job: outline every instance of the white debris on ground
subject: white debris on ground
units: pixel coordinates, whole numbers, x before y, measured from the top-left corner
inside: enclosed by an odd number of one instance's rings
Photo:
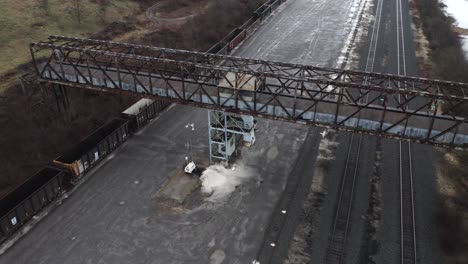
[[[115,153],[113,153],[109,154],[106,158],[106,160],[109,160],[107,161],[114,159],[115,155]]]
[[[331,163],[330,162],[336,159],[336,150],[339,144],[336,140],[336,131],[332,130],[327,133],[329,137],[322,138],[319,145],[319,152],[316,165],[314,172],[314,178],[313,176],[311,191],[320,193],[324,191],[324,179],[327,173],[327,167],[329,167]]]
[[[354,0],[351,8],[349,11],[347,21],[347,27],[349,28],[349,32],[336,63],[335,67],[338,68],[342,67],[345,62],[347,63],[345,68],[350,70],[351,66],[349,64],[350,60],[358,60],[358,53],[355,51],[356,47],[356,40],[362,39],[367,32],[367,30],[362,30],[368,28],[369,23],[372,16],[371,12],[372,2],[371,0]]]
[[[202,185],[201,189],[203,193],[211,195],[206,199],[209,201],[216,202],[221,201],[228,197],[236,188],[248,179],[252,177],[253,175],[252,171],[251,171],[243,165],[238,165],[231,168],[227,168],[220,164],[217,164],[210,166],[205,170],[200,178]]]
[[[335,160],[335,155],[334,151],[335,151],[338,145],[338,142],[336,141],[332,141],[326,138],[325,138],[321,140],[319,146],[319,154],[318,159],[321,160]]]

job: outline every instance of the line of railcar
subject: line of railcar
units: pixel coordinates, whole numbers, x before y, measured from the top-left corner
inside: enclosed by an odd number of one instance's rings
[[[146,99],[142,99],[121,113],[121,117],[112,120],[99,128],[64,154],[52,161],[50,166],[43,169],[7,195],[0,199],[0,244],[25,224],[36,214],[69,189],[85,174],[121,145],[133,134],[145,126],[163,110],[168,106],[169,102]],[[223,54],[229,54],[234,49],[252,33],[259,24],[286,0],[268,0],[254,12],[252,17],[241,26],[235,29],[219,42],[209,49],[206,53]]]
[[[243,25],[237,28],[230,32],[227,36],[217,43],[210,48],[207,53],[227,55],[233,50],[253,32],[260,22],[264,21],[267,17],[283,3],[287,0],[268,0],[254,12],[251,18],[246,21]]]
[[[46,167],[33,176],[28,179],[20,186],[0,200],[0,210],[2,213],[0,219],[0,241],[4,240],[10,236],[41,210],[57,197],[58,197],[64,186],[64,180],[67,180],[67,176],[65,172],[59,169],[50,167]]]
[[[163,110],[168,106],[167,102],[145,99],[141,99],[123,112],[119,118],[115,118],[99,128],[95,131],[62,155],[52,161],[50,165],[40,171],[25,181],[20,186],[0,199],[0,243],[11,237],[12,234],[23,226],[35,215],[56,199],[63,193],[71,189],[77,181],[90,170],[101,162],[111,153],[121,145],[133,134],[145,126]]]

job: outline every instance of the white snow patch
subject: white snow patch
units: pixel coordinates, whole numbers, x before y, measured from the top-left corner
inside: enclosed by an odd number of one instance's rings
[[[210,264],[221,264],[223,262],[226,257],[226,255],[224,251],[219,249],[215,251],[214,251],[210,258]]]
[[[205,170],[200,178],[202,185],[201,189],[203,193],[211,195],[206,199],[213,202],[221,201],[228,197],[235,189],[238,186],[254,175],[246,166],[240,165],[236,166],[234,170],[227,168],[220,164],[216,164],[211,166],[210,166]]]
[[[216,243],[216,242],[215,238],[212,238],[212,239],[208,244],[207,246],[210,248],[214,247]]]
[[[319,154],[318,159],[321,160],[333,160],[336,158],[334,154],[334,150],[337,148],[338,144],[339,143],[335,141],[331,141],[325,138],[326,139],[322,139],[319,145]]]
[[[362,33],[361,32],[359,27],[361,18],[366,18],[366,13],[368,13],[372,4],[372,0],[354,0],[353,5],[351,9],[348,17],[347,24],[346,28],[349,28],[349,32],[342,48],[341,53],[336,62],[336,67],[339,68],[345,63],[349,62],[349,59],[353,57],[352,54],[355,48],[355,43],[356,39],[360,39]],[[349,68],[350,66],[346,64],[346,68]]]
[[[106,157],[107,162],[108,161],[111,160],[115,158],[115,153],[112,153]]]
[[[462,40],[462,46],[465,52],[467,59],[468,57],[468,39],[467,37],[463,37]]]
[[[458,26],[462,28],[468,29],[468,1],[464,0],[443,0],[443,2],[447,7],[446,9],[447,13],[454,17],[458,23]]]
[[[447,6],[446,8],[446,12],[453,17],[454,17],[457,22],[458,27],[466,29],[468,29],[468,1],[464,0],[443,0],[442,2]],[[462,37],[462,47],[465,52],[466,57],[468,58],[468,38],[466,37]]]

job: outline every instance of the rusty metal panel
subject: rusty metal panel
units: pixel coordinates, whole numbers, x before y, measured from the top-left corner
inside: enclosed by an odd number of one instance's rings
[[[17,221],[21,224],[26,222],[30,218],[26,209],[25,206],[24,202],[22,203],[16,207],[15,212],[16,218],[17,216]]]
[[[52,180],[52,181],[51,181],[42,187],[44,190],[46,194],[47,201],[49,202],[53,200],[56,196],[56,191],[55,191]]]
[[[35,214],[35,210],[33,209],[31,200],[30,198],[26,198],[28,199],[24,200],[23,204],[25,211],[25,216],[29,218],[33,216]]]
[[[74,146],[68,151],[54,161],[54,164],[67,168],[76,167],[73,173],[75,177],[77,177],[86,172],[100,161],[119,145],[113,140],[109,140],[113,143],[108,143],[108,138],[113,136],[116,130],[123,126],[127,126],[129,120],[123,119],[114,119],[96,130],[82,141]]]
[[[116,133],[112,134],[108,137],[108,142],[109,140],[110,147],[112,151],[116,149],[118,145],[118,141],[116,137]]]
[[[231,51],[236,47],[246,38],[247,34],[248,33],[244,30],[239,28],[235,30],[236,35],[233,38],[229,43],[229,50]]]
[[[162,111],[162,104],[160,100],[154,100],[150,103],[145,105],[141,105],[140,100],[122,113],[123,117],[129,121],[129,127],[132,132],[136,132],[144,126],[148,124],[148,122],[152,119]],[[139,104],[138,111],[134,108]]]
[[[43,188],[39,188],[33,195],[33,197],[35,197],[38,206],[36,210],[37,211],[41,210],[45,205],[49,202],[48,199],[47,195],[44,189]]]
[[[54,168],[46,168],[30,178],[13,191],[0,200],[0,211],[2,214],[0,220],[0,240],[7,238],[9,236],[16,230],[22,226],[35,214],[57,197],[62,187],[62,180],[64,176],[64,172]]]
[[[5,239],[9,236],[10,236],[10,227],[9,220],[6,216],[0,218],[0,241],[2,241]]]
[[[107,138],[104,139],[104,140],[99,143],[98,148],[100,152],[101,156],[108,156],[106,155],[110,152],[109,147],[107,142]]]
[[[218,54],[227,55],[229,51],[228,50],[228,45],[225,43],[219,42],[217,43],[209,49],[208,49],[207,53],[216,54]]]
[[[5,238],[10,236],[14,231],[14,230],[11,224],[11,220],[9,217],[9,215],[6,215],[0,219],[0,227],[3,234]]]
[[[273,10],[280,6],[281,4],[281,0],[273,0],[275,1],[270,1],[271,3],[270,5]]]

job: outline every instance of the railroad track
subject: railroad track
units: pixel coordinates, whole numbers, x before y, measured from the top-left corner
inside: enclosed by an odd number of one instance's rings
[[[352,134],[348,146],[347,155],[344,172],[341,181],[338,202],[333,222],[331,233],[329,237],[328,244],[324,259],[324,263],[328,264],[337,263],[345,263],[346,257],[346,246],[350,225],[350,221],[354,199],[356,182],[359,170],[358,164],[360,156],[363,139],[363,134],[358,135]],[[371,38],[365,68],[365,70],[371,72],[374,68],[378,40],[380,32],[380,24],[383,4],[383,0],[378,0]],[[370,95],[367,95],[363,101],[367,102]]]
[[[400,192],[400,262],[403,264],[410,264],[417,263],[416,227],[415,224],[414,201],[413,176],[411,142],[403,142],[399,141],[399,170]],[[406,75],[406,59],[404,25],[403,17],[402,0],[396,0],[397,34],[397,50],[398,54],[397,58],[398,66],[398,74]],[[398,99],[401,101],[402,97]]]
[[[350,218],[354,197],[354,192],[357,173],[358,175],[358,162],[361,150],[362,134],[356,137],[352,134],[349,145],[345,169],[340,187],[338,203],[333,223],[331,234],[329,238],[328,245],[324,260],[325,263],[344,263],[346,259],[346,245],[350,224]],[[414,209],[414,197],[411,143],[399,141],[399,166],[400,196],[400,258],[402,264],[417,263],[416,231]],[[396,0],[397,34],[397,74],[402,75],[406,75],[405,43],[404,24],[403,19],[402,0]],[[380,0],[377,4],[376,13],[365,71],[373,71],[374,67],[376,49],[380,30],[380,24],[383,2]],[[351,154],[352,150],[357,150],[357,153]],[[368,97],[364,100],[368,101]],[[404,98],[399,98],[400,101]]]
[[[401,263],[403,264],[416,263],[416,246],[415,225],[414,208],[412,164],[411,159],[411,144],[406,142],[404,143],[400,143],[400,200],[401,216],[400,220],[401,240]]]
[[[361,148],[363,136],[362,135],[356,136],[353,133],[349,141],[349,146],[347,154],[347,158],[339,193],[339,197],[332,228],[331,234],[329,238],[328,245],[325,257],[324,262],[328,264],[335,263],[344,263],[346,250],[345,250],[350,224],[350,219],[354,198],[354,194],[358,170],[358,164]],[[352,151],[352,150],[357,150],[356,155]]]

